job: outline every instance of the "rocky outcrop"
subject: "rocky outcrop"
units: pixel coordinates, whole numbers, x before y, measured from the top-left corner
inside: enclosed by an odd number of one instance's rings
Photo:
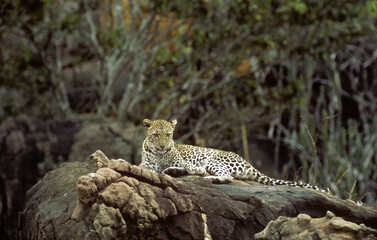
[[[340,217],[336,217],[334,213],[329,210],[324,218],[312,218],[306,214],[300,214],[295,218],[289,218],[281,215],[277,220],[271,221],[263,231],[255,235],[255,239],[262,240],[267,240],[274,239],[278,240],[301,239],[311,240],[316,239],[327,240],[334,239],[350,240],[355,239],[373,240],[377,239],[377,230],[367,227],[363,224],[359,225],[351,222],[346,221]]]
[[[28,192],[26,205],[21,217],[20,238],[25,239],[253,239],[255,234],[262,231],[271,220],[277,220],[279,216],[294,217],[299,216],[297,222],[315,222],[314,218],[326,216],[326,212],[330,211],[361,228],[364,227],[377,228],[377,210],[357,205],[314,190],[297,188],[266,186],[247,181],[235,181],[230,184],[217,185],[200,176],[183,176],[176,178],[166,175],[159,175],[120,159],[109,160],[102,152],[98,151],[91,156],[92,163],[83,162],[65,165],[49,174]]]

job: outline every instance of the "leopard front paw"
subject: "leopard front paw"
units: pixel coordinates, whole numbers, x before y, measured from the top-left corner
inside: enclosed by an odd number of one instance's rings
[[[188,173],[184,168],[180,167],[169,167],[165,169],[162,172],[162,174],[167,174],[173,177],[177,177],[185,175],[189,174]]]
[[[188,173],[191,175],[204,175],[206,172],[205,168],[201,167],[197,167],[195,168],[190,168],[188,169]]]
[[[234,177],[228,176],[207,176],[203,178],[205,178],[209,179],[213,182],[212,183],[220,184],[224,184],[232,182],[233,178]]]

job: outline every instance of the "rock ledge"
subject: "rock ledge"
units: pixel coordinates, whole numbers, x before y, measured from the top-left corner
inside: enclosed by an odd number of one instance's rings
[[[28,192],[26,205],[20,219],[20,237],[26,239],[254,239],[254,235],[267,227],[264,231],[255,237],[261,239],[277,239],[266,234],[275,228],[294,233],[292,229],[283,228],[285,222],[294,221],[301,230],[296,234],[313,234],[313,226],[318,222],[315,218],[330,219],[332,212],[343,219],[334,217],[326,222],[326,226],[332,229],[350,230],[356,237],[361,230],[368,234],[363,236],[375,236],[374,230],[377,226],[377,210],[357,205],[314,190],[297,188],[264,186],[257,183],[246,181],[235,181],[229,184],[216,185],[201,176],[185,176],[176,178],[166,175],[158,175],[145,169],[130,164],[122,159],[110,160],[100,151],[96,151],[91,157],[92,163],[75,163],[67,164],[49,174]],[[331,232],[315,230],[315,236],[330,237]],[[54,213],[49,212],[51,208],[55,209]]]

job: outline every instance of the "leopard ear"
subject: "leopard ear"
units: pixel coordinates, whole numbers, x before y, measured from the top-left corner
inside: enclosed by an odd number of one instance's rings
[[[143,122],[144,127],[149,128],[152,126],[153,122],[152,121],[148,119],[144,119]]]
[[[172,126],[175,127],[177,123],[177,120],[175,119],[172,121],[171,122]]]

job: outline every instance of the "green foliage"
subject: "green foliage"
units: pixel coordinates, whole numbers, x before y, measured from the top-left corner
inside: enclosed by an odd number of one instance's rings
[[[75,9],[75,5],[72,1],[62,6],[53,0],[40,1],[36,0],[25,3],[21,1],[5,1],[2,5],[2,21],[4,26],[1,30],[1,45],[0,49],[2,65],[0,68],[0,81],[2,86],[10,91],[6,91],[6,98],[12,97],[12,93],[18,90],[22,91],[24,100],[22,104],[6,105],[1,106],[5,115],[0,115],[0,119],[10,114],[21,114],[24,112],[28,114],[45,115],[53,115],[57,114],[61,116],[70,112],[63,71],[64,67],[73,63],[79,64],[73,53],[70,58],[72,62],[68,62],[64,55],[65,53],[77,48],[78,43],[77,38],[78,23],[80,16]]]
[[[375,0],[371,0],[367,2],[367,9],[370,14],[374,17],[376,17],[377,15],[377,1]]]

